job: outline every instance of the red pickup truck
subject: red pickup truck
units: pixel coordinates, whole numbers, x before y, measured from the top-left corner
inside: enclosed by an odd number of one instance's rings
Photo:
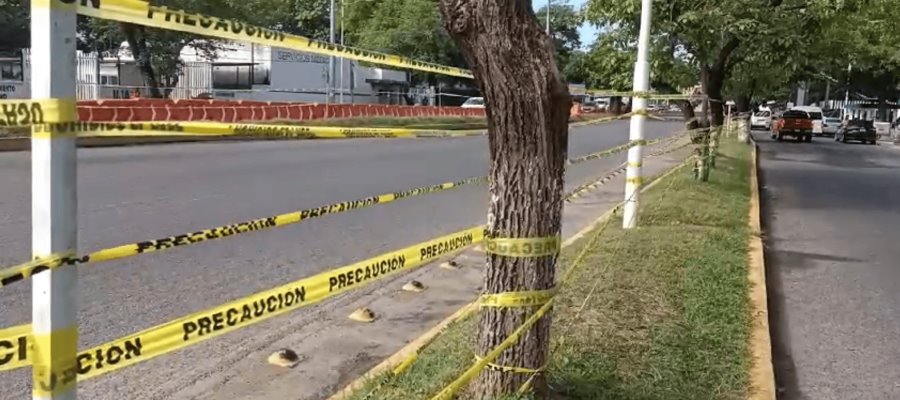
[[[774,123],[772,129],[772,138],[781,141],[787,136],[792,136],[799,141],[811,142],[813,135],[813,120],[807,112],[798,110],[790,110],[783,113]]]

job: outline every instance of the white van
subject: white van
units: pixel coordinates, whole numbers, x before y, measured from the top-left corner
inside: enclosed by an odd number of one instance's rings
[[[813,135],[820,136],[824,135],[824,128],[825,123],[823,110],[821,108],[812,106],[797,106],[790,109],[794,110],[806,112],[813,121]]]

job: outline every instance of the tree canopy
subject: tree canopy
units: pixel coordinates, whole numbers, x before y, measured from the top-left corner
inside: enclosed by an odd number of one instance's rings
[[[653,58],[664,57],[659,63],[653,61],[653,75],[663,77],[672,76],[678,82],[690,68],[694,71],[693,81],[702,85],[705,93],[714,99],[724,100],[727,93],[731,97],[776,94],[792,82],[805,79],[822,79],[822,75],[840,76],[841,68],[845,69],[849,58],[859,60],[860,70],[873,75],[896,76],[898,52],[898,32],[889,28],[889,21],[897,19],[897,6],[890,0],[734,0],[726,2],[700,2],[685,0],[659,0],[653,2],[654,12],[652,31],[654,46]],[[617,43],[634,44],[638,30],[640,7],[640,0],[590,0],[586,9],[586,20],[607,28],[605,35],[612,35]],[[713,102],[714,122],[721,122],[721,102]],[[606,71],[605,76],[622,76],[625,72],[614,70]],[[670,52],[662,54],[657,47],[669,43]],[[597,42],[601,49],[611,41],[602,39]],[[655,85],[670,79],[654,79]],[[632,69],[631,65],[621,65],[625,71]]]

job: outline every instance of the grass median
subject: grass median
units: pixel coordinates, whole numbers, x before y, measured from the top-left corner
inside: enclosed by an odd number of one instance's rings
[[[725,140],[708,183],[694,182],[687,167],[667,177],[642,195],[640,228],[624,231],[617,217],[603,231],[591,233],[562,252],[561,268],[570,268],[572,260],[594,234],[600,235],[569,283],[562,290],[553,311],[553,333],[547,379],[557,399],[635,399],[745,399],[748,394],[750,307],[748,300],[747,261],[750,155],[750,147]],[[374,378],[348,399],[406,400],[429,399],[472,363],[476,317],[453,323],[423,352],[407,372],[397,377],[385,375]]]

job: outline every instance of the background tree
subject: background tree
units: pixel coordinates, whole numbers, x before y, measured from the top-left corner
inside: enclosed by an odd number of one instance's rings
[[[704,93],[719,101],[710,102],[712,123],[716,125],[721,124],[723,117],[723,90],[734,69],[744,60],[748,60],[745,70],[750,69],[755,61],[790,59],[790,53],[804,54],[802,50],[821,37],[819,29],[823,22],[837,17],[857,4],[867,0],[736,0],[725,2],[698,2],[686,0],[663,0],[654,2],[653,36],[666,38],[697,64],[697,81],[702,85]],[[586,15],[589,21],[636,35],[639,11],[639,0],[590,0]]]
[[[437,0],[358,0],[346,3],[345,18],[345,26],[347,42],[355,47],[402,55],[411,58],[445,65],[465,67],[465,60],[443,25]],[[452,86],[458,83],[471,84],[471,79],[460,79],[421,72],[410,71],[412,84],[426,82],[432,86],[442,84]]]
[[[0,51],[8,52],[30,47],[30,0],[0,0]]]
[[[571,79],[566,74],[567,71],[576,72],[566,67],[571,63],[582,61],[572,58],[577,56],[578,52],[581,48],[582,44],[578,29],[583,22],[583,18],[579,11],[569,4],[551,4],[550,9],[550,31],[556,53],[557,64],[562,68],[563,78],[571,82],[584,82],[580,80]],[[547,7],[545,6],[534,12],[540,26],[546,26],[546,19]]]
[[[486,100],[490,159],[490,183],[491,201],[489,205],[487,232],[490,238],[526,238],[555,237],[560,234],[564,173],[567,151],[570,98],[565,82],[560,78],[552,44],[533,14],[530,0],[441,0],[440,7],[447,29],[463,53]],[[556,256],[532,257],[510,257],[493,254],[488,256],[485,274],[484,293],[494,293],[551,289],[555,283]],[[486,308],[481,311],[478,333],[478,352],[485,354],[499,344],[534,311],[534,307]],[[543,318],[513,346],[501,354],[497,364],[536,369],[541,368],[547,360],[551,319]],[[484,370],[474,385],[474,398],[491,399],[515,392],[529,378],[528,374]],[[534,385],[540,391],[546,385],[539,376]]]

